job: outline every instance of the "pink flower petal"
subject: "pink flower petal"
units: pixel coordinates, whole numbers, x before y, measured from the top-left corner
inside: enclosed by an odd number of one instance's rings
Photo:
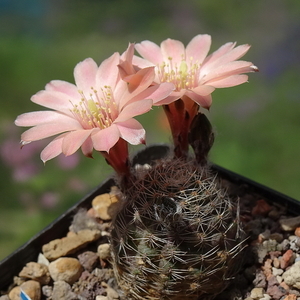
[[[134,54],[134,44],[129,44],[129,45],[126,51],[121,55],[120,62],[118,66],[120,75],[123,80],[127,76],[135,73],[136,71],[132,63]]]
[[[234,61],[223,65],[221,65],[211,70],[203,79],[203,84],[204,82],[208,84],[210,81],[214,81],[218,79],[222,79],[223,77],[228,76],[244,73],[249,72],[253,72],[253,69],[251,68],[252,64],[251,62],[241,61]]]
[[[211,43],[211,36],[206,34],[203,35],[198,35],[193,38],[189,43],[186,48],[186,61],[189,62],[192,58],[194,62],[196,61],[201,64],[207,55],[210,49]]]
[[[123,122],[129,119],[147,112],[151,109],[153,101],[150,99],[143,99],[129,104],[124,107],[119,115],[115,120],[114,123]]]
[[[234,48],[236,43],[235,43],[230,42],[223,45],[218,49],[208,56],[207,56],[203,62],[203,65],[208,64],[209,64],[215,61],[220,57],[229,52]]]
[[[41,159],[44,163],[49,160],[53,158],[54,158],[62,153],[62,144],[65,134],[63,134],[57,137],[48,144],[43,150],[40,155]]]
[[[87,157],[88,157],[92,158],[93,150],[93,143],[91,137],[89,136],[83,143],[81,147],[82,153]]]
[[[185,95],[187,96],[194,101],[200,105],[200,106],[204,108],[209,109],[212,103],[212,99],[211,94],[204,96],[202,96],[192,91],[187,91]]]
[[[79,96],[78,89],[75,85],[65,81],[59,80],[53,80],[47,84],[45,88],[48,91],[54,91],[63,93],[71,97],[72,98],[78,98]]]
[[[206,61],[203,63],[202,69],[203,71],[209,68],[212,68],[220,66],[227,63],[232,62],[238,59],[244,55],[245,55],[248,50],[250,49],[250,45],[241,45],[237,47],[219,57],[214,59],[215,60],[210,60],[210,62],[208,65]]]
[[[97,89],[98,89],[106,85],[107,86],[111,87],[113,89],[116,85],[117,81],[119,77],[119,72],[118,65],[120,61],[120,56],[117,52],[102,62],[99,67],[96,76],[96,85]]]
[[[26,142],[30,142],[46,138],[58,134],[68,131],[76,130],[81,128],[80,124],[75,120],[73,119],[69,119],[71,120],[66,122],[64,121],[58,121],[54,123],[52,123],[40,124],[25,131],[21,136],[22,141]]]
[[[134,119],[130,119],[126,121],[121,123],[117,124],[121,137],[128,142],[133,145],[136,145],[144,143],[145,139],[145,131],[141,124],[136,120]]]
[[[128,89],[132,98],[135,94],[139,93],[146,88],[148,88],[153,82],[155,76],[154,67],[149,67],[140,70],[136,73],[130,76],[130,79],[126,82],[128,82]]]
[[[131,102],[131,98],[132,99],[138,95],[150,86],[153,82],[155,74],[154,71],[153,67],[149,67],[149,68],[142,69],[132,76],[129,80],[130,82],[126,85],[128,86],[124,86],[124,83],[120,82],[116,88],[115,93],[115,98],[120,100],[119,101],[119,108],[121,109],[129,102]],[[119,98],[117,98],[117,95],[120,95]],[[122,92],[122,97],[121,95]]]
[[[91,134],[93,130],[94,129],[88,130],[83,130],[78,130],[70,132],[64,137],[62,145],[62,152],[67,156],[71,155],[77,151],[82,145],[85,141]]]
[[[165,63],[166,62],[171,58],[171,64],[180,64],[183,59],[185,59],[185,48],[182,42],[175,40],[171,39],[167,39],[161,43],[161,51],[164,58]]]
[[[72,106],[70,102],[70,97],[66,94],[60,92],[52,91],[47,91],[44,90],[40,91],[31,97],[31,101],[42,106],[59,111],[60,111],[66,114],[70,114],[70,109],[72,109]],[[78,92],[78,99],[75,100],[75,102],[73,98],[72,101],[75,105],[77,103],[76,102],[80,100],[80,95]]]
[[[109,152],[110,149],[116,144],[120,137],[120,133],[117,126],[114,124],[110,125],[112,126],[106,128],[102,130],[96,131],[90,135],[93,143],[94,149],[98,151],[104,151]]]
[[[140,43],[135,44],[135,48],[139,54],[145,58],[147,60],[155,65],[160,65],[164,60],[160,47],[156,44],[150,41],[147,40]]]
[[[248,81],[248,75],[243,74],[241,75],[234,75],[220,79],[219,79],[215,81],[213,80],[209,81],[209,84],[213,86],[215,88],[225,88],[239,85],[244,83]]]
[[[19,115],[15,121],[16,126],[24,126],[24,127],[37,125],[47,123],[57,122],[59,120],[72,121],[72,117],[71,119],[70,117],[55,111],[35,111],[37,112],[32,112],[26,113]]]
[[[155,66],[155,64],[145,59],[135,55],[133,57],[132,63],[139,68],[144,68],[148,67]]]
[[[215,87],[207,85],[200,85],[192,89],[192,92],[197,94],[201,96],[206,96],[212,93],[215,89]]]
[[[130,103],[131,102],[139,101],[141,99],[150,99],[153,101],[153,105],[154,105],[162,100],[166,99],[173,91],[175,88],[173,83],[170,83],[166,82],[164,83],[163,83],[151,86],[147,89],[142,92],[135,97],[131,99]]]
[[[95,87],[96,80],[95,82],[95,80],[98,67],[96,63],[93,59],[89,58],[88,58],[83,61],[77,64],[74,70],[74,76],[76,85],[79,90],[85,92],[83,93],[88,93],[91,89],[91,87]]]

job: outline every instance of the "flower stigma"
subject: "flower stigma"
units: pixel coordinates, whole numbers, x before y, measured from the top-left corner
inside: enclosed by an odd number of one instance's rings
[[[101,96],[99,96],[97,91],[91,86],[91,91],[88,98],[83,91],[78,91],[81,97],[81,99],[78,104],[73,104],[71,100],[70,101],[73,107],[70,111],[76,119],[82,126],[85,129],[99,128],[102,129],[109,127],[117,117],[118,113],[117,106],[113,98],[111,87],[105,85],[104,88],[101,88]]]

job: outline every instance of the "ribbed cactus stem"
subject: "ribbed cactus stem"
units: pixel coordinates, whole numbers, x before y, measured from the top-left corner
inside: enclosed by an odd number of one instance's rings
[[[124,205],[113,221],[111,236],[114,260],[114,267],[117,279],[124,292],[124,299],[149,299],[153,300],[170,299],[174,300],[185,299],[211,299],[225,288],[239,269],[239,256],[244,246],[244,234],[241,228],[236,205],[231,200],[219,185],[216,177],[207,166],[198,167],[195,160],[165,159],[152,166],[145,166],[136,170],[131,179],[131,186],[124,191]]]

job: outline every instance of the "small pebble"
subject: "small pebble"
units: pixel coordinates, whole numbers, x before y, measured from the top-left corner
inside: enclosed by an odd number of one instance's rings
[[[264,289],[262,288],[254,288],[251,290],[250,297],[253,299],[261,299],[263,297],[264,293]]]
[[[270,239],[273,240],[274,240],[278,243],[281,243],[283,240],[283,235],[280,233],[273,233],[270,235]]]
[[[295,230],[294,234],[299,237],[300,237],[300,227],[297,227]]]
[[[63,257],[54,261],[49,264],[49,271],[51,276],[54,281],[64,281],[70,284],[72,284],[77,280],[78,280],[80,276],[83,271],[83,268],[80,263],[76,258],[64,257]]]
[[[293,231],[298,227],[300,226],[300,216],[295,217],[291,218],[286,218],[279,220],[281,227],[284,231]]]
[[[33,262],[30,262],[26,264],[26,265],[21,271],[19,274],[19,276],[27,279],[32,279],[39,282],[43,285],[47,284],[49,283],[51,279],[48,269],[49,268],[45,265]]]
[[[42,285],[42,294],[47,297],[51,297],[53,292],[53,286],[48,285],[44,285],[43,287]]]
[[[271,207],[264,199],[261,199],[257,201],[256,205],[252,210],[251,214],[253,215],[251,216],[265,216],[270,212],[272,208]]]
[[[266,278],[262,270],[257,270],[256,272],[256,276],[254,280],[253,281],[254,286],[257,287],[263,287],[263,289],[266,285]]]
[[[258,237],[258,241],[261,243],[266,240],[269,239],[270,235],[270,230],[268,229],[264,231],[265,232],[260,233]]]
[[[120,202],[118,197],[115,194],[111,193],[105,193],[107,194],[103,194],[96,197],[92,200],[92,206],[94,209],[96,213],[97,217],[105,221],[109,221],[110,220],[115,216],[118,211],[120,206]]]
[[[102,282],[101,285],[106,288],[107,296],[108,298],[112,300],[115,299],[119,299],[119,295],[118,292],[117,292],[106,283],[104,282]]]
[[[110,244],[108,243],[104,243],[106,244],[100,244],[98,247],[97,252],[100,258],[101,259],[106,260],[110,258],[111,256],[110,248]]]
[[[39,253],[37,261],[37,263],[42,264],[48,266],[49,264],[49,260],[41,253]]]
[[[276,256],[273,260],[273,266],[278,269],[280,266],[280,261]]]
[[[63,256],[67,256],[70,254],[74,253],[88,244],[96,240],[101,236],[101,232],[97,230],[92,230],[87,229],[76,232],[78,233],[69,232],[68,236],[64,237],[65,238],[53,240],[47,244],[43,245],[42,249],[43,253],[48,260],[52,261]]]
[[[80,263],[86,271],[92,272],[93,268],[94,270],[95,268],[99,262],[99,257],[97,253],[90,251],[86,251],[78,255],[78,258]]]
[[[272,300],[279,300],[288,293],[287,292],[283,287],[277,285],[273,285],[273,286],[267,288],[267,294],[269,294],[272,298]]]
[[[265,247],[265,248],[268,252],[272,251],[276,251],[277,249],[277,244],[278,244],[276,240],[272,240],[270,239],[263,242],[263,247]]]
[[[284,239],[280,244],[278,244],[276,248],[278,248],[275,250],[280,251],[285,251],[289,249],[290,245],[290,243],[288,239]]]
[[[297,296],[293,294],[290,294],[283,299],[285,300],[297,300]]]
[[[10,300],[20,300],[20,294],[21,290],[20,286],[17,286],[12,289],[11,290],[8,295]]]
[[[283,273],[282,278],[283,276],[284,281],[287,285],[292,286],[298,289],[300,289],[300,261],[295,263],[287,270],[287,271]]]
[[[272,270],[272,272],[274,276],[281,275],[282,275],[284,271],[281,269],[280,269],[273,267]]]
[[[29,280],[25,282],[20,286],[20,289],[24,291],[30,298],[32,300],[40,300],[41,298],[41,284],[38,282],[33,280]]]
[[[283,255],[280,261],[280,265],[281,269],[285,269],[293,263],[295,259],[295,255],[293,251],[290,249],[286,251]]]
[[[76,300],[78,299],[77,295],[74,292],[73,293],[70,285],[64,281],[58,281],[54,282],[52,297],[52,300],[61,300],[65,299],[70,300]]]

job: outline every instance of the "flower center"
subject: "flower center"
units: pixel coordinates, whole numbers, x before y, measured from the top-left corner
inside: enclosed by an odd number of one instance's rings
[[[118,114],[117,106],[113,98],[112,91],[109,86],[104,86],[101,90],[101,96],[92,86],[90,94],[86,96],[83,91],[79,91],[81,98],[80,102],[74,105],[71,101],[73,108],[71,111],[73,115],[80,123],[84,129],[88,129],[97,128],[103,129],[109,127],[113,122],[116,118]]]
[[[162,64],[158,66],[158,75],[161,82],[172,82],[175,86],[177,91],[180,91],[182,89],[189,89],[198,86],[198,81],[200,69],[201,65],[197,62],[198,61],[194,62],[192,56],[188,63],[183,57],[180,65],[173,63],[172,57],[169,57],[167,62],[163,62]]]

